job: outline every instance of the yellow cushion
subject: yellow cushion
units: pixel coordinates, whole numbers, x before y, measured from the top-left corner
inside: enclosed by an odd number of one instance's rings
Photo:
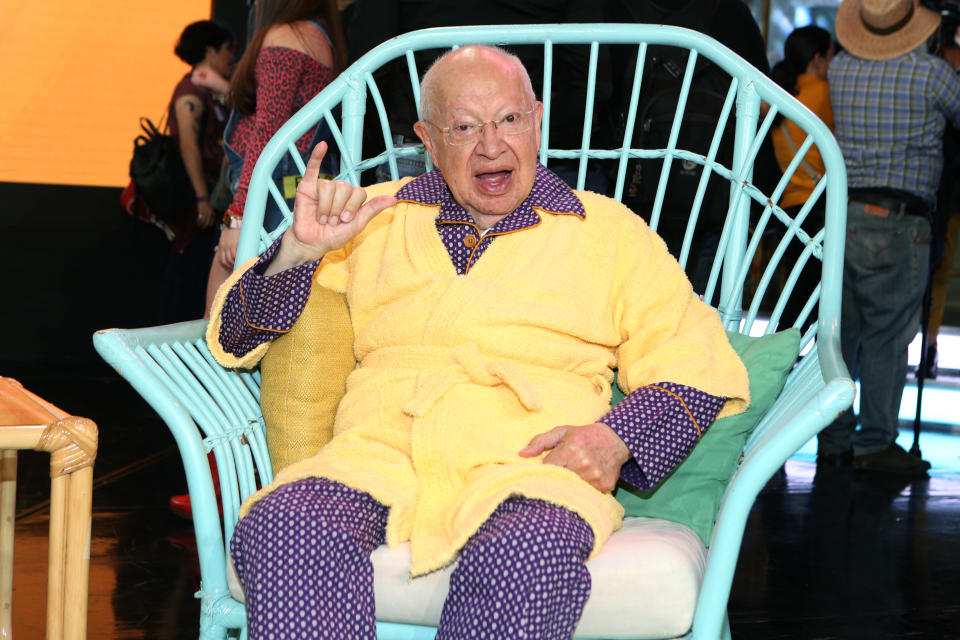
[[[345,389],[346,378],[355,366],[352,326],[344,295],[321,286],[314,281],[306,307],[290,331],[274,340],[261,361],[261,407],[265,421],[267,442],[275,474],[288,465],[313,455],[332,438],[334,416]]]

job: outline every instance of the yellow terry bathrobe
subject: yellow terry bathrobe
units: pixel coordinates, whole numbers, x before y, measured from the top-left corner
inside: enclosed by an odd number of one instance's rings
[[[580,514],[594,530],[596,551],[619,526],[624,512],[611,494],[597,491],[570,470],[517,455],[532,437],[559,425],[585,425],[597,421],[609,408],[614,367],[626,392],[662,380],[680,383],[729,399],[720,416],[741,412],[749,402],[746,370],[729,344],[716,311],[698,300],[679,265],[643,221],[616,201],[592,193],[577,192],[586,209],[586,218],[537,210],[542,222],[537,227],[497,237],[466,275],[458,275],[433,223],[440,207],[404,201],[378,215],[348,247],[323,259],[315,276],[323,286],[346,292],[354,332],[357,367],[351,374],[335,420],[334,437],[318,454],[284,469],[273,483],[246,501],[242,513],[279,485],[310,476],[323,476],[366,492],[390,508],[386,536],[389,545],[410,541],[413,576],[429,572],[452,562],[460,548],[503,500],[514,494],[550,501]],[[368,188],[368,196],[396,193],[402,183],[392,182]]]

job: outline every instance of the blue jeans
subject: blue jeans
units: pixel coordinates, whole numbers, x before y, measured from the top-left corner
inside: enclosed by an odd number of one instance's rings
[[[856,430],[857,418],[850,410],[842,415],[819,435],[820,453],[837,454],[853,448],[854,455],[863,455],[884,450],[896,440],[899,420],[898,416],[907,370],[907,348],[919,329],[922,299],[928,279],[931,227],[925,218],[901,214],[882,217],[866,213],[863,203],[849,202],[848,210],[841,318],[841,345],[843,357],[852,376],[860,381],[860,429]]]
[[[423,155],[414,156],[398,157],[396,160],[398,172],[397,179],[409,176],[418,176],[426,173],[426,163]],[[377,166],[376,173],[376,179],[377,183],[386,182],[394,179],[390,174],[390,168],[388,163]],[[419,142],[401,142],[395,142],[397,148],[408,148],[422,146]]]

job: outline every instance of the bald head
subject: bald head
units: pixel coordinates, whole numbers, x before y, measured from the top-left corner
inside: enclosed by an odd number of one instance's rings
[[[501,48],[488,45],[469,45],[446,52],[435,61],[424,75],[421,82],[421,94],[420,117],[424,120],[436,119],[452,88],[449,82],[449,78],[463,78],[472,75],[489,75],[512,76],[522,84],[531,104],[535,102],[535,96],[528,73],[519,58]]]

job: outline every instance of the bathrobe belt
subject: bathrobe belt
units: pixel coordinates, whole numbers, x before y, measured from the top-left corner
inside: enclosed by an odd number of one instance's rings
[[[475,343],[463,343],[451,349],[455,366],[430,371],[421,376],[415,394],[403,405],[402,410],[406,415],[417,418],[425,416],[437,401],[454,385],[464,382],[470,382],[485,386],[496,386],[502,384],[515,394],[518,400],[527,411],[536,412],[542,408],[542,404],[524,370],[518,363],[506,360],[486,360]]]

